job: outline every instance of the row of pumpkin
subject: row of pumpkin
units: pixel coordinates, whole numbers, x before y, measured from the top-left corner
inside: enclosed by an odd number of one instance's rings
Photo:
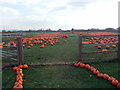
[[[61,33],[45,33],[41,34],[37,34],[36,36],[29,38],[23,38],[23,45],[24,43],[23,47],[25,47],[25,44],[28,44],[27,48],[30,48],[37,44],[40,44],[40,48],[44,48],[46,46],[44,45],[50,44],[52,46],[56,44],[54,43],[58,43],[62,42],[58,39],[62,38],[66,38],[75,36],[77,35],[73,35]],[[64,42],[67,42],[67,40],[64,40]]]
[[[107,80],[112,83],[112,85],[116,86],[119,90],[120,88],[120,82],[113,77],[107,74],[104,74],[102,73],[98,70],[88,64],[80,63],[82,62],[78,62],[74,64],[75,67],[79,67],[88,69],[90,71],[95,75],[97,75],[98,78],[102,78]],[[14,83],[14,87],[12,88],[23,88],[23,83],[24,79],[23,81],[24,74],[23,73],[23,68],[26,68],[24,69],[28,68],[28,65],[24,64],[25,65],[21,65],[13,67],[13,71],[14,69],[16,72],[16,82]]]
[[[80,63],[82,62],[78,62],[74,64],[75,67],[79,67],[88,69],[90,71],[99,78],[102,78],[107,80],[112,83],[112,85],[116,86],[119,90],[120,88],[120,82],[113,77],[107,74],[104,74],[102,73],[98,70],[88,64]]]
[[[40,48],[44,48],[46,46],[44,45],[50,44],[52,46],[56,44],[54,43],[58,43],[61,41],[58,39],[63,38],[67,38],[76,36],[77,35],[73,35],[61,33],[43,33],[45,34],[40,33],[38,34],[36,34],[36,36],[29,38],[31,37],[27,38],[22,38],[23,48],[26,47],[29,49],[36,45],[37,44],[41,45],[40,46]],[[15,47],[17,46],[17,43],[16,43],[12,41],[12,42],[7,43],[3,42],[2,41],[1,45],[6,45],[7,47],[7,45],[10,46],[8,45]],[[64,42],[67,42],[67,40],[64,40]],[[0,47],[3,48],[2,46]]]
[[[96,45],[97,49],[101,49],[101,51],[108,51],[108,49],[113,48],[114,48],[118,47],[117,43],[118,45],[118,37],[114,37],[102,38],[94,37],[90,37],[92,38],[85,38],[85,41],[87,42],[81,42],[84,44],[96,44]],[[105,47],[98,45],[97,44],[108,44],[111,43],[109,44],[113,43],[115,45],[105,45]]]
[[[16,82],[14,83],[14,87],[12,87],[16,89],[17,88],[21,89],[19,88],[23,88],[23,80],[24,82],[23,78],[24,76],[23,72],[23,68],[26,68],[24,69],[28,68],[28,65],[24,64],[25,65],[20,65],[13,67],[13,70],[17,71],[16,72]]]
[[[73,32],[80,35],[92,35],[90,36],[95,35],[120,35],[120,33],[107,32]]]

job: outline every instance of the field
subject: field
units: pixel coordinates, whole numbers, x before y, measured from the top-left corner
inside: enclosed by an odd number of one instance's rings
[[[30,68],[26,69],[23,70],[24,75],[23,79],[25,80],[23,83],[23,87],[26,88],[116,88],[116,87],[106,80],[101,78],[99,78],[95,75],[94,75],[88,70],[84,68],[73,67],[75,66],[73,64],[79,61],[78,48],[78,36],[73,36],[75,37],[62,38],[58,39],[61,41],[53,45],[47,44],[44,48],[40,48],[40,44],[36,44],[31,48],[29,50],[27,46],[30,44],[24,44],[26,45],[24,48],[24,62],[25,64],[32,65]],[[89,62],[85,62],[87,65],[87,63],[99,70],[101,73],[105,73],[116,78],[119,82],[120,80],[119,73],[117,72],[120,72],[120,68],[117,67],[120,65],[120,64],[117,60],[115,61],[106,61],[102,60],[104,61],[95,61],[88,63]],[[13,88],[15,81],[16,73],[15,75],[15,71],[12,70],[12,66],[8,68],[4,68],[2,71],[2,87],[5,88]],[[116,54],[112,53],[108,54],[99,54],[85,55],[84,58],[94,58],[98,57],[102,58],[107,57],[116,57]],[[90,47],[88,46],[84,48],[83,51],[98,51],[100,50],[95,47]],[[15,63],[18,61],[7,59],[3,59],[2,62],[3,64],[8,63]],[[23,36],[25,38],[32,37],[36,35],[36,33],[32,33],[28,34],[29,33],[24,33]],[[55,64],[54,66],[50,65],[43,66],[40,64]],[[62,64],[60,63],[66,64],[64,63],[70,63],[67,65],[55,65],[58,64]],[[117,48],[111,48],[108,50],[117,50]],[[65,33],[68,34],[72,34],[70,33]],[[77,34],[73,34],[71,35],[75,35]]]

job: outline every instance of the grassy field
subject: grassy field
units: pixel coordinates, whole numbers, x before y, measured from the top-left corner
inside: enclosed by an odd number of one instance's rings
[[[23,70],[23,72],[25,75],[24,80],[25,80],[23,84],[24,88],[115,88],[111,83],[106,80],[98,78],[89,71],[83,68],[76,68],[72,65],[68,66],[63,66],[65,65],[61,66],[41,66],[29,68],[25,70]],[[24,48],[24,55],[25,63],[29,65],[31,64],[48,63],[57,63],[64,62],[62,63],[69,62],[74,63],[78,61],[79,60],[78,49],[78,38],[76,37],[69,37],[71,38],[64,39],[60,39],[61,42],[60,43],[56,43],[54,46],[48,45],[45,46],[45,48],[40,48],[39,46],[41,45],[36,45],[30,49],[27,49],[27,47]],[[117,67],[120,65],[120,62],[111,61],[111,62],[100,61],[99,63],[90,63],[91,66],[93,66],[99,70],[100,70],[100,72],[108,74],[111,76],[115,77],[116,79],[120,81],[119,75],[120,75],[118,72],[120,72],[120,68]],[[15,80],[15,71],[12,70],[12,68],[6,69],[8,68],[4,69],[3,69],[2,73],[3,77],[2,78],[2,82],[3,88],[13,88],[13,87]],[[112,54],[88,55],[83,57],[86,58],[91,58],[102,57],[100,58],[107,57],[111,57],[111,56],[115,57],[117,55],[110,53]],[[86,51],[95,51],[99,50],[95,47],[87,47],[82,50]],[[3,59],[3,63],[9,62],[9,63],[13,62],[17,62],[8,59],[6,60]],[[24,34],[24,37],[27,37],[27,34]],[[68,42],[63,42],[64,40],[68,40]],[[36,34],[32,34],[31,32],[31,36],[33,36]],[[114,49],[109,49],[112,50]]]

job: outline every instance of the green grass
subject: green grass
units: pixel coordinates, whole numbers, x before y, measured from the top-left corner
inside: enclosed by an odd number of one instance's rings
[[[23,71],[25,75],[24,79],[25,81],[23,85],[24,85],[24,88],[115,88],[111,83],[106,80],[98,78],[89,71],[87,69],[83,68],[76,68],[72,66],[45,66],[47,67],[42,66],[41,67],[37,67],[31,68],[24,70]],[[102,73],[106,73],[116,78],[116,79],[120,80],[118,72],[118,70],[120,71],[118,68],[118,63],[112,62],[110,63],[94,64],[95,65],[91,64],[95,67]],[[12,89],[15,78],[15,71],[14,71],[10,69],[5,69],[3,72],[3,76],[7,78],[3,78],[3,88],[9,87],[10,89],[11,87]],[[9,83],[11,84],[6,84]]]
[[[72,66],[41,66],[37,67],[34,67],[22,70],[25,75],[24,80],[25,80],[23,84],[24,86],[24,88],[114,88],[114,87],[111,83],[106,80],[98,78],[85,68],[76,68]],[[27,47],[24,48],[24,59],[26,64],[30,64],[47,63],[52,63],[67,62],[71,62],[73,63],[78,61],[79,60],[78,49],[78,38],[76,37],[69,37],[71,38],[64,39],[60,39],[61,42],[60,43],[56,43],[54,46],[48,45],[45,46],[45,48],[39,48],[40,44],[36,44],[35,46],[30,49],[27,49]],[[119,74],[118,72],[120,72],[120,68],[118,68],[120,62],[111,62],[99,61],[101,62],[94,63],[90,63],[91,66],[93,66],[99,70],[100,70],[101,73],[105,73],[110,75],[114,77],[120,81]],[[15,71],[14,71],[11,69],[3,69],[2,74],[3,75],[2,80],[3,88],[13,88],[13,87],[15,80]],[[87,55],[83,57],[86,58],[94,58],[101,57],[101,58],[105,57],[109,57],[113,56],[113,57],[117,56],[111,53],[109,54],[97,54]],[[84,50],[84,52],[93,51],[100,51],[95,47],[86,47],[82,50]],[[7,60],[3,59],[3,63],[7,63],[15,62],[17,61],[10,61],[8,58]],[[31,37],[35,35],[35,33],[30,33]],[[28,37],[27,34],[29,33],[26,33],[25,32],[24,37]],[[67,40],[69,41],[65,43],[62,41]],[[114,49],[109,49],[112,50],[116,50]]]
[[[73,62],[78,60],[78,55],[77,44],[73,44],[76,43],[77,43],[76,38],[73,38],[71,37],[67,39],[69,41],[66,43],[64,43],[62,38],[61,43],[57,43],[53,46],[49,45],[46,45],[45,48],[41,49],[40,46],[41,45],[35,45],[37,46],[33,47],[30,49],[25,48],[24,52],[25,54],[25,63],[29,63],[28,64],[41,62],[45,63],[58,62]]]

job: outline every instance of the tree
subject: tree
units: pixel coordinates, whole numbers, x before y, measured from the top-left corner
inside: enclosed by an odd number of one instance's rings
[[[2,32],[6,32],[6,30],[2,30]]]
[[[62,32],[62,29],[58,29],[59,32]]]
[[[72,33],[75,31],[72,27],[71,32]]]

